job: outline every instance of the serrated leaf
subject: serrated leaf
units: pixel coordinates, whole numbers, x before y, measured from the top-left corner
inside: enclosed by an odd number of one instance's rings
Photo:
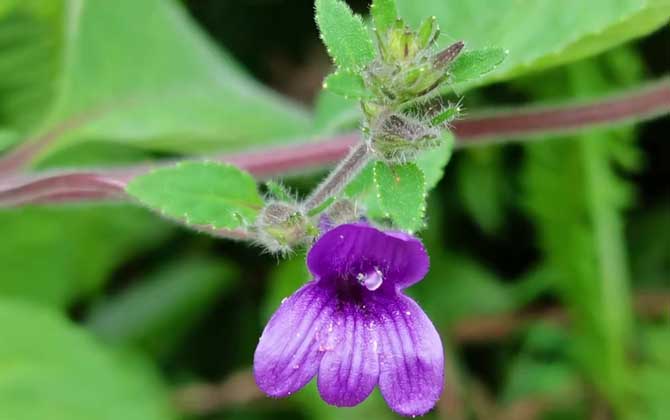
[[[208,162],[187,162],[172,167],[159,169],[133,179],[127,187],[126,191],[146,205],[163,213],[168,216],[182,220],[189,224],[209,225],[215,228],[224,228],[231,229],[240,227],[245,223],[253,223],[264,202],[258,192],[254,179],[247,173],[231,165]]]
[[[0,362],[2,374],[0,378],[0,403],[3,419],[20,420],[51,419],[57,420],[123,419],[128,420],[168,420],[177,418],[171,403],[167,390],[161,383],[158,374],[153,366],[139,355],[115,352],[103,346],[85,331],[68,320],[55,310],[48,310],[38,305],[4,298],[0,301]]]
[[[373,0],[373,1],[370,7],[370,11],[376,31],[384,32],[392,27],[398,17],[397,6],[395,0]]]
[[[367,89],[363,78],[358,74],[344,70],[339,70],[325,78],[323,88],[328,90],[347,99],[363,99],[370,98],[372,95]]]
[[[426,207],[426,183],[424,174],[414,162],[400,165],[388,165],[383,162],[377,162],[374,167],[374,180],[381,209],[388,215],[399,228],[412,232],[417,230],[423,226],[423,219]]]
[[[451,65],[449,71],[451,75],[451,83],[461,83],[476,79],[492,71],[504,61],[508,54],[503,48],[486,48],[484,49],[462,52]]]
[[[374,46],[367,29],[359,16],[354,15],[348,5],[341,0],[316,0],[316,20],[320,30],[322,39],[335,63],[342,68],[352,70],[359,69],[368,64],[376,55]]]

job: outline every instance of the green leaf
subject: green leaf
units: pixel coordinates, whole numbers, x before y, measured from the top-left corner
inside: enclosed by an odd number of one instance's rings
[[[0,340],[4,343],[0,347],[0,404],[3,418],[17,420],[51,419],[58,420],[122,419],[127,420],[167,420],[178,418],[171,407],[169,395],[161,383],[155,370],[144,360],[135,355],[112,353],[61,315],[45,308],[24,302],[0,299]]]
[[[20,140],[16,132],[8,130],[4,130],[0,129],[0,153],[8,149]]]
[[[397,6],[395,0],[373,0],[373,1],[370,7],[370,11],[376,30],[383,33],[392,27],[398,18]]]
[[[199,257],[191,257],[167,263],[159,270],[137,281],[128,289],[96,305],[88,315],[86,326],[107,343],[123,346],[131,344],[139,346],[153,354],[166,355],[188,332],[190,327],[209,309],[211,304],[221,297],[231,286],[236,272],[225,260]]]
[[[5,2],[4,7],[0,12],[0,43],[3,47],[0,61],[0,127],[8,127],[22,135],[43,119],[50,106],[57,89],[57,82],[54,77],[59,68],[65,30],[65,2],[61,0],[35,0],[29,1]]]
[[[440,45],[445,48],[452,39],[464,40],[470,49],[478,49],[493,46],[501,47],[510,51],[510,55],[494,74],[481,81],[489,81],[507,79],[538,70],[571,62],[602,52],[627,41],[647,34],[667,23],[670,16],[670,2],[666,0],[591,0],[587,2],[580,0],[534,0],[521,3],[517,0],[471,0],[467,1],[451,0],[398,0],[399,14],[414,25],[418,25],[426,16],[435,15],[442,28],[446,28],[450,38],[441,39]]]
[[[368,64],[375,56],[375,49],[367,29],[359,16],[353,14],[348,5],[341,0],[316,0],[316,20],[320,30],[322,39],[335,63],[340,67],[347,70],[357,70]]]
[[[523,175],[527,193],[527,208],[537,227],[547,268],[556,275],[555,288],[568,307],[574,320],[576,358],[588,377],[614,405],[617,412],[625,409],[620,403],[626,400],[631,378],[628,354],[631,345],[632,313],[624,228],[624,212],[631,200],[630,187],[614,167],[621,143],[630,143],[633,139],[631,131],[620,131],[610,132],[595,132],[557,141],[537,142],[527,147],[528,155]],[[585,62],[568,68],[563,78],[556,78],[558,91],[571,97],[582,97],[607,90],[610,85],[627,79],[631,76],[610,67],[610,54],[597,61]],[[536,88],[541,92],[552,78],[549,73]]]
[[[272,195],[275,198],[281,201],[290,202],[295,201],[294,195],[291,192],[288,187],[279,182],[271,180],[265,183],[268,193]]]
[[[424,223],[423,219],[426,208],[426,181],[423,172],[413,162],[401,165],[388,165],[382,162],[377,162],[374,167],[374,180],[381,209],[388,215],[399,228],[412,232],[421,228]]]
[[[0,244],[0,295],[18,297],[60,307],[64,307],[78,299],[89,297],[98,292],[110,277],[113,270],[140,251],[145,251],[160,244],[172,231],[171,226],[145,210],[132,205],[106,205],[66,207],[29,207],[0,211],[0,230],[2,237]]]
[[[158,169],[134,179],[126,186],[126,191],[146,205],[166,215],[183,221],[189,224],[211,226],[217,229],[233,229],[254,222],[263,205],[263,201],[256,187],[256,181],[247,173],[231,165],[212,162],[184,162],[168,168]]]
[[[264,321],[269,320],[272,315],[279,307],[282,304],[283,300],[291,295],[310,279],[310,275],[305,264],[305,254],[293,256],[291,259],[283,261],[273,270],[268,281],[268,285],[261,309],[261,316]]]
[[[324,89],[320,93],[317,99],[314,115],[314,131],[322,135],[333,134],[348,129],[352,130],[358,129],[362,115],[358,102],[342,97]]]
[[[501,48],[486,48],[484,49],[462,52],[451,65],[449,71],[451,75],[451,82],[456,83],[461,83],[476,79],[492,71],[503,62],[509,53]]]
[[[232,229],[240,227],[247,223],[253,223],[263,205],[263,200],[259,194],[254,179],[247,173],[231,165],[211,162],[185,162],[172,167],[158,169],[134,179],[127,185],[127,192],[144,204],[168,216],[196,225],[207,225],[219,229],[223,228]]]
[[[424,174],[426,182],[426,190],[430,191],[437,185],[444,175],[444,169],[451,159],[453,152],[455,139],[452,133],[446,131],[442,137],[442,143],[436,148],[424,151],[418,154],[416,160],[416,164]]]
[[[523,348],[510,365],[503,393],[503,398],[508,404],[518,400],[524,400],[530,398],[546,398],[560,401],[570,397],[575,391],[580,389],[580,379],[574,365],[562,354],[570,345],[569,336],[563,331],[559,330],[554,327],[539,324],[531,327],[523,344]],[[558,359],[547,363],[547,358]],[[558,358],[557,353],[563,357]]]
[[[508,203],[508,197],[512,194],[511,179],[512,174],[508,172],[503,164],[503,151],[496,147],[484,147],[465,152],[459,160],[457,182],[459,195],[464,207],[480,228],[488,234],[492,235],[498,232],[505,220]]]
[[[444,252],[439,247],[431,247],[431,269],[424,281],[412,287],[408,292],[419,300],[426,311],[438,326],[447,326],[465,318],[505,313],[515,309],[515,302],[510,289],[493,273],[476,261],[468,257]],[[431,222],[431,231],[435,226]]]
[[[323,88],[328,90],[347,99],[357,99],[357,100],[369,98],[373,95],[366,88],[363,78],[359,74],[344,70],[339,70],[329,76],[324,80]]]
[[[33,45],[58,44],[45,53],[57,55],[42,65],[18,64],[11,67],[12,74],[44,71],[50,78],[44,87],[28,93],[43,96],[48,104],[43,117],[31,125],[33,136],[51,133],[58,127],[65,126],[65,131],[45,153],[80,142],[103,139],[153,150],[189,153],[238,148],[307,133],[310,123],[307,113],[263,87],[248,76],[229,54],[215,46],[194,24],[179,2],[158,0],[135,1],[129,0],[96,3],[84,2],[72,12],[62,1],[36,0],[40,10],[55,9],[57,30],[41,35],[38,41],[28,41],[17,44],[17,55],[28,54]],[[27,100],[24,106],[12,106],[17,114],[35,114]],[[10,76],[0,67],[0,80]],[[28,86],[32,79],[27,79],[21,84]]]

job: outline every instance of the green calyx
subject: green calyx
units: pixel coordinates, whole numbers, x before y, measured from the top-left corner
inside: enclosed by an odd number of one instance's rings
[[[317,234],[317,230],[306,215],[295,205],[283,202],[272,202],[266,205],[256,223],[256,232],[258,241],[271,253],[280,254],[285,254],[291,252],[294,248],[304,244]]]

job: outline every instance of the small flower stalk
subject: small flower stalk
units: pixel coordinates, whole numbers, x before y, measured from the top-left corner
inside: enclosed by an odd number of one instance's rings
[[[414,162],[420,153],[440,146],[446,166],[454,139],[444,133],[461,113],[460,102],[454,105],[439,99],[447,86],[456,81],[461,82],[487,68],[471,56],[463,60],[464,44],[461,40],[441,49],[436,46],[440,30],[434,17],[426,19],[415,31],[397,16],[394,0],[372,0],[373,38],[364,23],[342,0],[316,0],[317,21],[323,40],[338,69],[324,80],[324,87],[334,93],[361,101],[363,138],[340,164],[300,203],[274,184],[275,198],[264,207],[255,224],[256,237],[270,252],[285,254],[300,246],[310,246],[306,261],[312,279],[284,301],[265,327],[254,355],[254,374],[258,387],[271,397],[286,397],[300,390],[314,378],[323,401],[338,407],[352,407],[364,401],[377,386],[391,409],[404,416],[419,416],[431,410],[440,398],[444,382],[443,348],[438,332],[418,304],[403,293],[406,288],[422,280],[429,268],[429,257],[420,240],[408,233],[423,227],[427,181],[426,172]],[[497,65],[500,52],[476,54]],[[366,209],[356,199],[373,196]],[[375,221],[386,224],[386,230],[375,227]]]

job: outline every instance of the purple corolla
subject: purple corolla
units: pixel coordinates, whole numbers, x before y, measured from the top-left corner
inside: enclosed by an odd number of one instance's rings
[[[308,253],[307,264],[313,279],[284,301],[264,330],[254,356],[254,372],[256,381],[261,390],[273,397],[285,397],[302,388],[316,375],[320,395],[327,403],[341,407],[354,406],[365,400],[377,385],[389,406],[397,413],[408,416],[421,415],[433,408],[443,390],[444,376],[443,347],[438,333],[422,309],[401,291],[424,278],[428,270],[429,258],[420,240],[405,233],[381,231],[364,223],[341,225],[323,234]]]

